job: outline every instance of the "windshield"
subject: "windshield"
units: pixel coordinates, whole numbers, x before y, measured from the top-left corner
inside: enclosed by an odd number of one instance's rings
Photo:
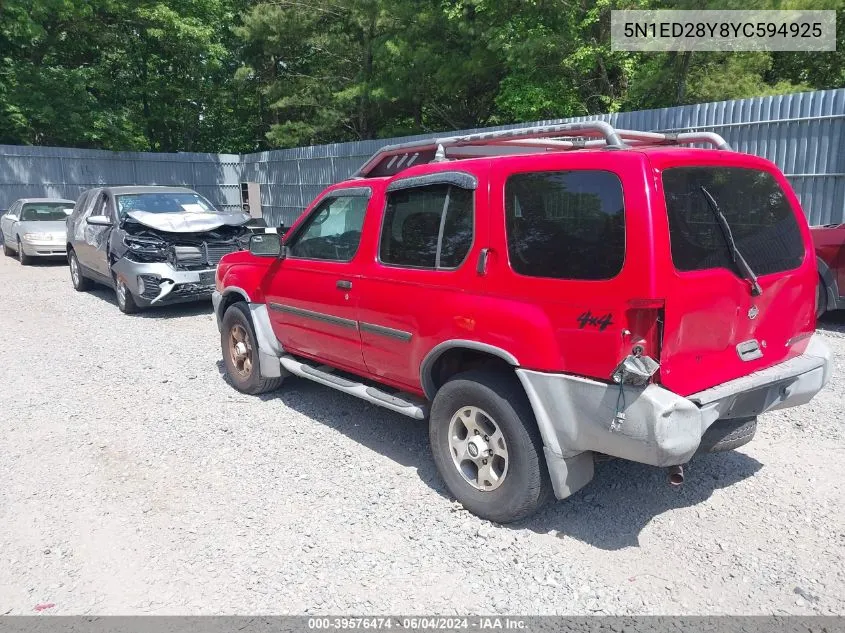
[[[121,219],[130,211],[143,211],[153,213],[219,213],[217,209],[209,202],[198,194],[189,192],[159,192],[155,193],[148,193],[126,194],[116,196],[118,212]]]
[[[706,195],[702,195],[702,187],[715,199],[731,230],[736,246],[752,270],[759,276],[793,269],[799,266],[804,256],[804,243],[793,211],[782,189],[770,173],[758,170],[732,167],[680,167],[664,170],[663,183],[669,223],[673,263],[680,272],[718,268],[736,269],[731,248]]]
[[[22,208],[20,218],[21,221],[65,221],[67,217],[66,209],[72,208],[68,203],[25,203]]]

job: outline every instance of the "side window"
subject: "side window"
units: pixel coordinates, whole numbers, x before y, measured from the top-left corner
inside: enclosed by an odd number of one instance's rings
[[[382,263],[405,267],[436,269],[452,269],[460,266],[469,252],[473,239],[473,191],[449,184],[436,184],[388,192],[387,204],[382,227],[379,256]]]
[[[328,198],[320,203],[288,245],[290,257],[336,261],[350,261],[357,251],[360,240],[364,217],[369,198],[362,196],[339,196]]]
[[[611,172],[595,170],[519,173],[509,177],[505,186],[506,220],[509,260],[513,271],[526,276],[581,280],[606,280],[614,277],[622,270],[625,254],[625,236],[623,194],[620,178]]]
[[[71,221],[74,222],[80,218],[84,212],[91,194],[92,192],[88,191],[82,193],[75,204],[74,209],[71,215]]]

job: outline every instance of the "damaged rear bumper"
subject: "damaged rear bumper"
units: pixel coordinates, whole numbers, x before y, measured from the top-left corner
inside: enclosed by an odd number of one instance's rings
[[[684,464],[694,455],[705,432],[716,420],[758,415],[767,411],[805,404],[828,383],[831,371],[831,352],[819,335],[813,335],[803,355],[686,397],[682,397],[655,384],[641,388],[625,387],[620,394],[619,386],[569,375],[517,369],[517,373],[528,395],[544,440],[546,456],[556,495],[559,499],[568,496],[590,481],[593,473],[593,451],[659,467]],[[618,411],[623,411],[626,419],[620,424],[611,428]]]
[[[198,270],[177,270],[167,262],[149,263],[131,261],[124,257],[117,261],[112,267],[113,271],[123,279],[127,287],[141,305],[160,305],[207,299],[211,296],[215,288],[215,267]]]

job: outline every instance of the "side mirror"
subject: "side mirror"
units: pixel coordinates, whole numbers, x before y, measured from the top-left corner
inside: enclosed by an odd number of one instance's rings
[[[102,226],[111,226],[112,223],[108,217],[103,215],[92,215],[87,218],[87,223],[91,225]]]
[[[281,242],[280,236],[276,234],[264,233],[266,234],[255,234],[250,237],[249,246],[249,252],[254,255],[262,257],[272,257],[276,258],[283,257],[284,251]]]

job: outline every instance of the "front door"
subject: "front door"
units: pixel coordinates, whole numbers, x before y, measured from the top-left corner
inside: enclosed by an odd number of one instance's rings
[[[92,216],[109,216],[109,208],[107,195],[104,191],[91,198],[88,208],[85,212],[81,221],[82,240],[76,243],[77,256],[81,264],[87,269],[107,278],[111,278],[108,262],[107,246],[108,240],[112,227],[88,224],[87,219]]]
[[[365,373],[357,320],[358,276],[353,271],[367,205],[369,189],[362,188],[354,190],[337,190],[329,194],[315,206],[310,214],[285,243],[286,255],[264,291],[274,333],[288,351],[308,357],[357,373]]]

